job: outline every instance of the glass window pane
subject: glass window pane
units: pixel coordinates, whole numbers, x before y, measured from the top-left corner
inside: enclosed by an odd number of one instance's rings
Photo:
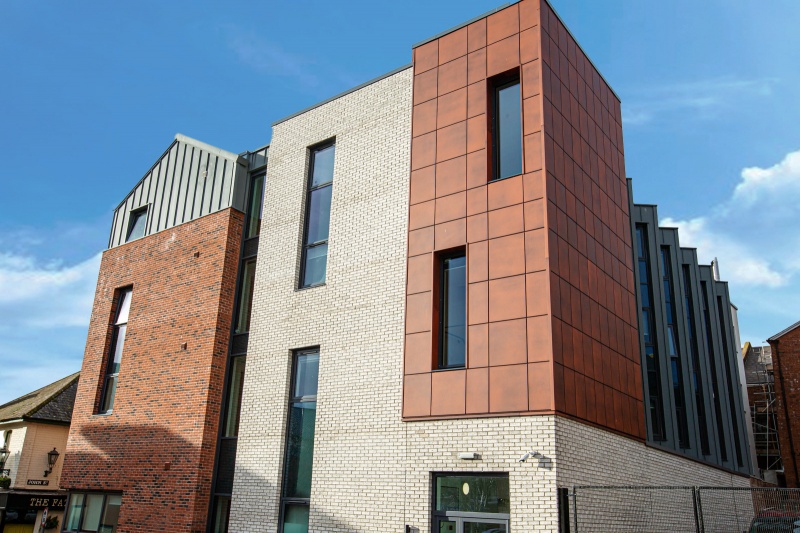
[[[456,522],[452,521],[440,520],[439,525],[438,533],[456,533]]]
[[[651,342],[650,329],[649,318],[649,314],[647,310],[641,310],[641,327],[643,334],[644,340],[647,344]]]
[[[128,321],[130,307],[131,295],[131,291],[132,290],[128,289],[120,292],[119,297],[117,317],[115,324],[120,324],[127,323]]]
[[[113,533],[117,531],[117,526],[121,503],[121,495],[117,494],[113,494],[107,496],[101,525],[99,529],[99,533]]]
[[[464,521],[463,528],[463,533],[506,533],[507,531],[506,525],[501,523],[477,522]]]
[[[670,356],[677,356],[677,352],[675,339],[674,334],[674,329],[672,325],[669,325],[667,329],[668,335],[667,334],[668,339],[668,343],[669,353]]]
[[[313,152],[313,162],[312,160],[313,171],[311,185],[312,188],[325,183],[333,181],[334,158],[335,152],[335,144],[324,148],[320,149]]]
[[[466,357],[466,259],[464,255],[443,260],[442,298],[441,321],[442,327],[441,364],[442,368],[448,368],[464,366]]]
[[[497,122],[496,126],[498,146],[498,178],[502,178],[522,174],[522,136],[520,86],[518,82],[514,84],[500,89],[497,93]]]
[[[284,496],[290,498],[309,498],[311,486],[313,455],[315,424],[316,402],[293,403],[290,409],[290,417],[288,434],[285,485]]]
[[[130,215],[128,230],[128,235],[126,241],[127,242],[144,236],[147,217],[147,210],[145,209],[135,212]]]
[[[262,216],[264,187],[265,175],[261,175],[254,178],[252,182],[250,202],[248,208],[248,216],[246,238],[251,238],[259,235]]]
[[[284,509],[283,526],[283,533],[308,533],[309,511],[309,506],[305,505],[291,504],[287,504]]]
[[[230,382],[228,394],[226,419],[223,437],[233,437],[238,435],[243,384],[244,380],[246,361],[246,357],[240,356],[233,359],[231,367]]]
[[[65,531],[78,531],[80,526],[81,511],[82,509],[85,495],[82,493],[74,493],[70,495],[68,507],[68,513],[65,522]]]
[[[436,476],[436,511],[448,511],[494,513],[509,513],[510,508],[509,489],[509,480],[507,476],[500,477],[459,475],[453,476]]]
[[[106,378],[105,388],[104,399],[102,407],[100,412],[110,412],[113,408],[114,402],[117,385],[117,376],[110,376]]]
[[[308,224],[306,244],[311,244],[327,240],[329,233],[330,212],[331,204],[332,186],[327,186],[322,188],[311,191],[308,215]]]
[[[636,231],[638,250],[638,257],[645,257],[644,234],[644,228],[641,226],[637,226]]]
[[[231,501],[230,497],[224,496],[218,496],[215,498],[214,519],[212,530],[213,533],[228,533],[228,526],[230,510],[230,505]]]
[[[113,356],[106,373],[113,374],[119,373],[121,360],[123,352],[125,338],[127,325],[121,325],[116,327],[116,332],[114,344],[112,348],[113,352]]]
[[[295,383],[293,397],[316,396],[317,392],[318,377],[319,357],[319,353],[312,353],[308,354],[302,354],[298,355],[296,361]]]
[[[104,495],[102,494],[87,494],[81,530],[84,531],[97,532],[99,528],[101,515],[102,516]]]
[[[238,439],[225,438],[220,440],[219,449],[219,454],[217,468],[217,475],[215,487],[215,492],[223,494],[231,494],[234,480],[237,445]]]
[[[303,283],[303,287],[324,283],[326,278],[326,272],[327,254],[328,246],[325,244],[306,249],[306,258]]]
[[[237,319],[235,331],[237,333],[249,332],[252,307],[254,282],[256,269],[256,260],[250,260],[244,264],[241,282],[239,300],[239,306],[237,312]]]

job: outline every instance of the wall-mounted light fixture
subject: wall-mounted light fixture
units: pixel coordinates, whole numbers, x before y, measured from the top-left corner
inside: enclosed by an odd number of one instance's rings
[[[1,475],[5,472],[1,472],[3,471],[5,466],[5,463],[10,453],[8,447],[4,444],[0,449],[0,475]]]
[[[538,452],[531,451],[526,453],[519,459],[518,458],[518,462],[524,462],[528,459],[532,457],[535,458],[543,458],[542,454]]]
[[[57,461],[60,454],[59,454],[54,446],[53,450],[47,453],[48,461],[48,469],[43,473],[44,477],[47,477],[49,473],[51,473],[53,468]]]

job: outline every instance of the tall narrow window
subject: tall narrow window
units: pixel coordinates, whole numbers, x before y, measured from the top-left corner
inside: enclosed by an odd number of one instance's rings
[[[675,409],[678,428],[678,443],[681,448],[689,448],[688,426],[682,366],[679,347],[679,340],[677,336],[676,308],[675,304],[671,263],[669,248],[664,245],[661,250],[663,277],[662,281],[664,288],[667,323],[667,346],[670,358]]]
[[[522,118],[520,84],[518,74],[514,77],[505,76],[495,81],[491,99],[493,103],[492,116],[492,138],[493,176],[495,180],[522,174]]]
[[[127,242],[143,237],[145,233],[147,217],[147,207],[131,212],[128,225],[128,231],[126,241]]]
[[[293,374],[289,408],[289,416],[285,456],[282,505],[282,533],[307,533],[311,488],[314,444],[317,388],[319,363],[319,350],[299,351],[294,357]]]
[[[706,337],[708,360],[711,376],[711,381],[717,432],[719,441],[720,455],[723,462],[728,461],[726,438],[725,439],[723,412],[721,402],[721,397],[717,372],[711,317],[711,310],[709,302],[707,282],[701,280],[701,287],[703,310],[703,314]]]
[[[688,337],[692,358],[692,380],[694,390],[700,436],[701,450],[704,455],[709,455],[710,451],[708,435],[708,428],[706,414],[706,407],[704,402],[703,381],[700,376],[700,363],[696,325],[696,321],[694,311],[693,288],[689,269],[689,265],[683,265],[682,269],[685,298],[686,316]]]
[[[247,213],[247,225],[245,238],[251,238],[260,235],[260,229],[262,216],[264,188],[265,175],[262,174],[253,178],[251,182],[249,203]]]
[[[302,264],[301,287],[307,287],[323,284],[326,278],[326,271],[332,188],[335,150],[335,144],[331,143],[312,149],[311,153],[307,203],[306,210],[305,232]]]
[[[113,327],[111,346],[109,353],[104,384],[100,413],[110,413],[113,408],[125,339],[131,299],[131,289],[127,288],[119,291],[117,302],[117,309]]]
[[[738,466],[743,467],[743,460],[741,444],[741,439],[737,414],[738,411],[734,408],[737,404],[734,388],[738,386],[738,382],[734,377],[730,361],[730,354],[728,348],[728,342],[729,338],[726,317],[729,316],[730,310],[724,304],[721,297],[717,295],[717,306],[721,340],[724,363],[725,377],[727,382],[728,396],[728,404],[730,409],[733,428],[732,438],[734,443],[734,449]]]
[[[466,257],[463,252],[445,257],[441,260],[441,270],[439,284],[440,299],[439,310],[439,369],[460,368],[466,366],[466,294],[467,290],[466,269]]]
[[[650,283],[650,268],[648,250],[648,242],[645,225],[637,225],[636,230],[638,267],[640,278],[640,293],[642,302],[640,327],[643,334],[644,340],[649,406],[648,412],[654,441],[662,441],[666,439],[665,432],[661,383],[661,370],[655,334],[655,326],[652,305],[653,298]]]
[[[235,333],[243,333],[249,331],[252,308],[254,282],[256,269],[256,259],[251,259],[244,263],[240,282],[239,297]]]

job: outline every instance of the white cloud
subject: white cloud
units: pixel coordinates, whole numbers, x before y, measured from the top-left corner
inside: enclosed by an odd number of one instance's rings
[[[320,80],[307,65],[311,64],[309,60],[287,52],[278,46],[268,42],[259,36],[251,32],[247,32],[238,28],[231,27],[226,28],[228,35],[228,45],[242,63],[263,74],[278,76],[286,76],[294,78],[305,87],[312,88],[320,85]]]
[[[719,259],[721,278],[728,281],[732,299],[738,306],[740,323],[743,334],[742,341],[761,343],[770,336],[796,321],[800,316],[800,187],[800,150],[788,154],[778,163],[767,168],[749,167],[742,170],[740,179],[727,200],[710,208],[707,214],[682,220],[666,217],[659,222],[662,226],[678,227],[681,246],[696,247],[700,263],[708,264],[715,258]]]
[[[663,115],[679,113],[682,121],[688,116],[695,118],[711,118],[719,116],[720,112],[732,108],[744,99],[755,97],[763,98],[772,94],[772,88],[779,80],[768,78],[747,80],[727,77],[688,82],[660,84],[633,91],[622,100],[623,123],[627,125],[640,125],[648,123]]]
[[[66,327],[86,327],[90,316],[100,261],[100,253],[77,264],[64,266],[56,262],[42,264],[32,256],[20,255],[0,252],[0,331],[13,326],[49,328]]]
[[[735,188],[733,199],[751,205],[757,202],[769,199],[771,203],[776,200],[782,202],[791,202],[793,207],[800,198],[800,150],[788,154],[781,162],[768,168],[748,167],[742,170],[742,180]]]
[[[743,169],[740,181],[727,201],[711,209],[710,214],[685,220],[676,220],[669,217],[662,219],[661,225],[679,228],[681,246],[697,247],[700,262],[707,263],[718,257],[723,278],[742,286],[771,289],[784,288],[795,290],[791,285],[800,271],[800,174],[800,151],[788,153],[780,163],[768,168],[750,167]]]

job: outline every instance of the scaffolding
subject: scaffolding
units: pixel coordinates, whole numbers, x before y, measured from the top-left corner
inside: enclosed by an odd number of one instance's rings
[[[758,466],[762,479],[774,483],[778,482],[778,474],[783,472],[778,435],[776,396],[771,351],[770,345],[757,347],[746,343],[744,349],[745,353],[744,360],[748,394]]]

